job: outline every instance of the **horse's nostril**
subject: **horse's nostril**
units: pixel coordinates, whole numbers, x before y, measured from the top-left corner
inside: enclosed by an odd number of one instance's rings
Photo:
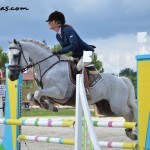
[[[12,75],[10,75],[10,80],[13,81],[14,80],[14,76]]]
[[[11,75],[10,73],[9,78],[11,81],[16,81],[14,80],[18,79],[18,76],[16,76],[12,74]]]

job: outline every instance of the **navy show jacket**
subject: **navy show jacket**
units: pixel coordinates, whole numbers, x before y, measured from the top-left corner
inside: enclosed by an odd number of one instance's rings
[[[94,51],[93,48],[83,41],[72,27],[68,26],[64,27],[65,26],[61,26],[61,34],[60,36],[57,32],[56,37],[62,47],[62,49],[60,51],[61,54],[65,54],[69,52],[70,51],[72,51],[72,56],[75,58],[79,58],[79,59],[83,56],[83,52],[84,50],[87,51]]]

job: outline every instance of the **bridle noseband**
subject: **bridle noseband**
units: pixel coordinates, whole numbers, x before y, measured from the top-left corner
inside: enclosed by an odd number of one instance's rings
[[[20,64],[21,56],[22,55],[27,65],[28,66],[29,66],[27,61],[22,50],[22,47],[20,43],[18,41],[17,45],[18,43],[19,48],[15,47],[9,47],[10,50],[13,49],[21,50],[20,51],[18,56],[18,65],[8,65],[8,69],[12,71],[16,71],[18,73],[22,73],[26,71],[26,69],[24,68],[22,69],[20,65],[19,64]]]

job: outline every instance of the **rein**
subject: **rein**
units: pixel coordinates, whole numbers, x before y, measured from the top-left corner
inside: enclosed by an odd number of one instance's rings
[[[27,69],[34,67],[44,61],[54,56],[57,56],[53,54],[54,55],[51,55],[41,60],[36,63],[34,63],[30,65],[28,65],[24,68],[20,69],[21,73],[25,72]],[[60,62],[60,58],[58,56],[59,60]]]

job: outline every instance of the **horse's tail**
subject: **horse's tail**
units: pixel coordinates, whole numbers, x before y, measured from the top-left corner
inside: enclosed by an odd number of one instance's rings
[[[132,109],[134,117],[134,121],[137,121],[136,116],[136,105],[135,96],[135,92],[133,84],[130,79],[129,79],[126,77],[122,77],[122,78],[125,82],[128,87],[129,91],[128,102],[128,104]]]
[[[135,92],[133,84],[130,79],[126,77],[122,77],[122,78],[125,82],[128,87],[129,91],[129,99],[134,99],[135,101]]]

